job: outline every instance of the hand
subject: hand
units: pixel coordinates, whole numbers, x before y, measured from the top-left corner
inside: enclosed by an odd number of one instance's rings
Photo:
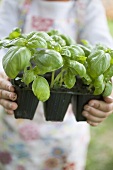
[[[7,113],[12,114],[13,114],[15,109],[18,107],[16,103],[17,102],[13,102],[17,99],[17,96],[15,92],[14,92],[15,90],[9,79],[5,74],[6,73],[0,73],[0,105],[2,105]]]
[[[94,100],[89,101],[89,103],[88,104],[84,106],[84,111],[82,112],[83,116],[85,116],[87,118],[87,122],[92,126],[96,126],[105,120],[109,115],[113,113],[113,91],[112,94],[109,96],[104,98],[104,101]]]

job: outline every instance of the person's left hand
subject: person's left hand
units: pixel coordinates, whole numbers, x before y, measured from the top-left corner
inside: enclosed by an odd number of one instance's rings
[[[90,100],[89,103],[84,106],[84,109],[82,113],[85,118],[86,116],[87,122],[88,123],[92,126],[96,126],[105,120],[109,115],[113,113],[113,91],[112,94],[109,96],[104,98],[104,101],[94,100]]]

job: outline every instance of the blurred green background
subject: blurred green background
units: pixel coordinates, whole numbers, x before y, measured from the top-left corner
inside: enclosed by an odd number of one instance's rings
[[[113,114],[109,116],[103,123],[96,127],[91,127],[91,141],[90,143],[87,157],[86,170],[113,170]],[[113,37],[113,20],[108,20],[108,23],[110,31]]]
[[[110,31],[111,35],[113,36],[113,20],[108,20],[108,24]]]

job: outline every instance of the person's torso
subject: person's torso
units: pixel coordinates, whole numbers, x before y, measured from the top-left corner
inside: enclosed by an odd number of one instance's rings
[[[85,3],[82,4],[81,1],[79,1],[75,3],[75,1],[59,2],[55,2],[39,0],[35,0],[33,1],[25,0],[23,4],[20,7],[21,14],[20,15],[21,23],[20,21],[21,24],[23,19],[24,24],[20,26],[23,28],[23,32],[27,33],[31,31],[47,31],[53,29],[57,29],[62,33],[66,34],[72,37],[73,37],[76,41],[77,37],[78,18],[77,16],[78,12],[76,9],[78,6],[82,8],[85,8]],[[48,122],[46,121],[45,120],[42,103],[40,103],[37,109],[33,120],[32,121],[26,120],[16,120],[10,116],[6,116],[5,118],[5,122],[12,128],[17,127],[14,129],[17,129],[26,124],[30,122],[33,124],[32,122],[36,123],[36,125],[38,128],[43,125],[44,129],[47,130],[47,126],[45,125],[51,126],[56,127],[56,125],[64,127],[64,125],[71,128],[70,124],[71,125],[76,123],[76,120],[74,115],[72,109],[68,109],[63,123]],[[82,18],[82,14],[81,12],[81,16]],[[53,133],[52,130],[51,133]],[[51,130],[53,129],[52,127]]]
[[[26,18],[24,28],[24,32],[28,32],[27,33],[34,30],[39,31],[47,31],[52,29],[56,29],[65,34],[67,34],[71,36],[75,39],[76,39],[77,28],[76,23],[76,12],[74,6],[75,2],[74,1],[62,2],[58,2],[54,1],[54,2],[39,0],[40,1],[35,0],[31,2],[31,5],[29,9],[28,10],[28,14]]]

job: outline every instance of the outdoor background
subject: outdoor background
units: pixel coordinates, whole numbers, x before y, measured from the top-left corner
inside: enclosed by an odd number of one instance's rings
[[[113,170],[113,113],[110,117],[97,127],[91,127],[91,141],[89,147],[87,159],[86,170]],[[112,35],[113,37],[113,0],[103,0],[104,5],[106,10],[106,16],[107,14],[109,28]]]

